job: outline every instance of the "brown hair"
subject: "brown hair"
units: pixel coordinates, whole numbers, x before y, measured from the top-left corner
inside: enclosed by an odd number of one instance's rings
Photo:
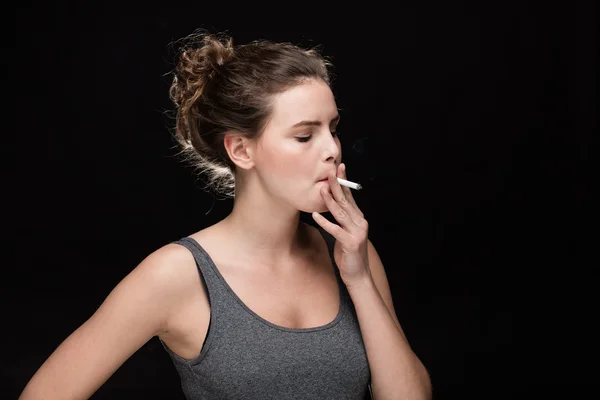
[[[222,34],[213,35],[197,31],[183,39],[170,90],[170,96],[176,107],[175,128],[174,135],[181,147],[183,156],[202,174],[206,174],[208,186],[217,193],[230,197],[235,197],[235,165],[228,156],[223,140],[226,132],[234,132],[252,140],[259,140],[271,114],[273,96],[312,78],[320,79],[330,84],[330,77],[328,68],[331,64],[314,49],[304,49],[289,43],[277,43],[265,40],[259,40],[243,45],[233,46],[232,38]]]

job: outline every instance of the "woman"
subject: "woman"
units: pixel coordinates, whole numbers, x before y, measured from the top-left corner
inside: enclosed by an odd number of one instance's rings
[[[185,154],[205,175],[211,189],[234,198],[233,212],[220,222],[154,251],[117,285],[93,316],[66,339],[31,378],[20,399],[87,399],[136,351],[154,336],[159,337],[181,377],[183,390],[188,399],[289,399],[362,399],[371,395],[375,398],[427,399],[431,396],[430,380],[425,368],[409,346],[397,318],[381,260],[368,237],[368,225],[347,187],[341,186],[335,178],[346,178],[339,139],[336,133],[339,116],[329,83],[328,64],[315,50],[305,50],[289,44],[260,41],[234,47],[227,37],[196,34],[190,36],[180,55],[170,93],[177,108],[175,135]],[[300,211],[312,213],[317,228],[300,222]],[[340,225],[331,223],[318,213],[330,211]]]

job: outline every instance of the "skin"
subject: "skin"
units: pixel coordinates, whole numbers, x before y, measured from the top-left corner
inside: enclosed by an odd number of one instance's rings
[[[231,214],[218,223],[192,235],[207,250],[229,284],[251,309],[275,324],[300,327],[322,325],[330,321],[335,314],[338,300],[336,282],[331,270],[326,271],[329,262],[325,244],[316,229],[300,223],[300,211],[317,213],[331,211],[340,225],[335,225],[314,214],[315,221],[336,238],[334,257],[356,309],[371,369],[373,394],[377,399],[398,398],[431,399],[431,386],[427,371],[410,348],[397,318],[383,265],[367,234],[368,224],[352,198],[350,190],[337,184],[335,177],[347,178],[341,167],[341,145],[335,133],[338,113],[332,92],[324,82],[312,79],[273,98],[273,111],[262,137],[255,142],[233,132],[227,133],[224,144],[236,167],[236,196]],[[176,353],[189,360],[199,354],[207,332],[210,310],[193,257],[184,247],[174,244],[169,244],[152,253],[118,284],[91,318],[68,337],[43,364],[24,389],[20,399],[87,399],[135,352],[152,337],[159,336]],[[301,121],[314,121],[311,125],[293,126]],[[330,174],[329,181],[316,182]],[[261,293],[269,293],[269,299],[265,301]]]
[[[337,287],[331,271],[325,274],[323,266],[328,256],[324,250],[314,251],[317,232],[309,232],[307,226],[299,221],[300,211],[328,211],[320,189],[330,184],[316,181],[337,169],[341,159],[341,146],[338,138],[332,133],[338,113],[333,94],[324,82],[313,80],[284,92],[274,99],[272,115],[260,140],[252,142],[231,131],[225,138],[225,145],[230,156],[237,166],[236,197],[232,213],[220,222],[190,236],[197,238],[215,259],[228,259],[233,264],[250,266],[248,271],[241,273],[237,285],[235,274],[226,274],[227,266],[222,263],[225,277],[239,295],[251,276],[261,286],[256,291],[269,290],[278,285],[285,289],[295,287],[296,293],[314,301],[313,313],[299,309],[304,301],[267,313],[277,301],[264,304],[256,300],[256,293],[248,292],[242,298],[269,321],[285,321],[298,326],[327,323],[335,314],[337,303]],[[189,251],[177,244],[167,244],[149,255],[120,282],[91,317],[63,341],[41,366],[25,387],[19,399],[88,399],[132,355],[153,337],[158,336],[185,358],[191,358],[199,353],[207,331],[210,312],[206,294],[202,287],[194,259]],[[292,127],[302,120],[318,121],[319,125]],[[232,261],[231,245],[237,249]],[[303,144],[300,139],[309,136],[310,140]],[[305,286],[297,286],[301,276]],[[290,293],[281,289],[281,297]]]
[[[236,196],[231,214],[222,221],[223,226],[241,245],[244,252],[254,255],[266,269],[286,268],[284,261],[298,257],[303,250],[302,229],[299,225],[300,212],[327,212],[328,208],[320,191],[323,187],[328,188],[330,182],[316,182],[331,173],[336,173],[342,157],[341,143],[335,132],[339,118],[337,107],[333,94],[328,85],[320,80],[310,80],[275,97],[272,115],[259,141],[250,141],[232,133],[225,137],[225,146],[229,155],[238,168],[236,172]],[[315,121],[310,125],[293,126],[303,121]]]

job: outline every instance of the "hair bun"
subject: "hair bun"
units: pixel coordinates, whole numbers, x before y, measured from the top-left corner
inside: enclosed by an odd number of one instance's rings
[[[196,43],[192,43],[184,49],[182,56],[182,62],[199,62],[215,70],[229,62],[233,56],[234,51],[232,38],[221,35],[220,36],[207,34],[206,35],[192,36],[193,41],[195,38]]]
[[[172,99],[179,107],[190,100],[195,101],[201,96],[205,89],[206,85],[234,56],[234,51],[232,38],[222,35],[216,35],[199,33],[195,33],[185,38],[175,70],[174,83],[171,89],[171,95]]]

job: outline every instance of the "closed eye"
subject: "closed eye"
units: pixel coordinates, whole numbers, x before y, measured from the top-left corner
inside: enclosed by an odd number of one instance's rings
[[[313,135],[311,133],[311,135],[304,137],[296,137],[297,141],[302,143],[306,143],[307,142],[311,139]],[[333,136],[339,136],[340,133],[336,131],[332,132],[331,132]]]

